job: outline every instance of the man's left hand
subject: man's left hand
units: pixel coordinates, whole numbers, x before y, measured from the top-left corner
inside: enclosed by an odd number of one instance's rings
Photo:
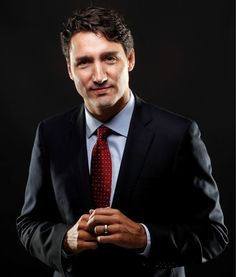
[[[147,242],[147,238],[145,230],[142,224],[133,221],[126,216],[118,210],[108,207],[106,208],[99,208],[90,211],[90,215],[89,219],[87,223],[90,229],[93,230],[97,237],[98,242],[104,244],[112,244],[129,249],[133,249],[135,250],[140,249],[144,250],[146,246]]]

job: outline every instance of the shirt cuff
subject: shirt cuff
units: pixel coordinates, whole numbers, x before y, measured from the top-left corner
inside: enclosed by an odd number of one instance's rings
[[[151,246],[151,238],[150,233],[148,229],[145,225],[141,223],[141,224],[144,228],[146,233],[147,239],[147,243],[145,248],[143,252],[141,253],[138,254],[145,256],[146,257],[148,257],[148,256],[150,252]]]

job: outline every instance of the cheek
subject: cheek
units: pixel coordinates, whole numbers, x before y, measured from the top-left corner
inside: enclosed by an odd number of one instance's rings
[[[127,67],[123,66],[124,67],[114,68],[114,70],[110,70],[109,74],[111,78],[117,82],[118,83],[122,83],[127,79],[128,71]]]
[[[127,68],[124,68],[123,70],[118,73],[120,74],[117,74],[117,81],[120,85],[121,86],[126,86],[128,84],[129,76]]]
[[[90,79],[88,75],[86,74],[75,74],[74,77],[74,82],[76,86],[77,87],[81,88],[86,87],[89,85]]]

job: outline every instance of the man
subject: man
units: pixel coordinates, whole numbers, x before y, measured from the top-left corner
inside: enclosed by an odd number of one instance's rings
[[[201,263],[214,258],[223,251],[228,242],[227,230],[224,224],[217,186],[211,174],[211,164],[198,127],[194,121],[175,114],[143,101],[129,87],[129,72],[133,70],[135,63],[135,55],[132,35],[122,18],[113,10],[97,7],[91,7],[81,10],[68,19],[61,34],[62,49],[66,59],[69,75],[84,101],[83,105],[65,113],[43,121],[39,124],[33,148],[25,199],[21,214],[17,219],[17,228],[21,241],[29,253],[55,270],[54,276],[175,276],[184,277],[184,266],[191,263]]]

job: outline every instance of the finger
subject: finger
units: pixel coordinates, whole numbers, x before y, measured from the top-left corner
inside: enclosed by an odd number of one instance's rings
[[[98,242],[104,244],[114,244],[119,245],[119,243],[121,239],[121,235],[119,234],[113,234],[109,235],[103,236],[98,236],[97,239]]]
[[[89,210],[91,211],[90,216],[90,218],[96,215],[109,215],[107,216],[116,214],[120,211],[119,210],[108,207],[105,208],[98,208],[94,210]]]
[[[65,238],[64,243],[64,249],[71,252],[76,253],[82,250],[91,249],[95,249],[98,247],[98,243],[95,236],[85,231],[81,230],[78,232],[74,232],[68,236],[68,234]]]
[[[83,248],[83,250],[88,249],[86,250],[91,249],[96,249],[98,248],[98,244],[97,241],[93,242],[83,241],[78,241],[77,248],[78,250],[82,250]]]
[[[101,225],[95,226],[94,231],[95,234],[98,235],[108,235],[112,234],[112,225],[111,225],[103,224],[105,225]]]
[[[84,221],[88,221],[88,220],[90,216],[90,214],[84,214],[79,218],[78,222]]]
[[[78,248],[89,249],[96,249],[98,247],[97,240],[95,235],[84,231],[80,231],[78,234],[77,245]]]
[[[77,241],[77,243],[75,245],[71,244],[70,245],[69,251],[75,254],[80,252],[84,250],[93,250],[98,248],[98,246],[99,246],[97,241],[95,242],[79,241]]]
[[[82,230],[89,231],[87,232],[91,231],[91,229],[88,224],[89,216],[90,215],[85,215],[81,216],[81,217],[77,223],[77,229],[78,231],[82,229]]]
[[[87,223],[89,219],[89,214],[85,214],[81,216],[77,222],[77,229],[86,229],[87,227]]]
[[[110,225],[116,223],[116,219],[115,217],[100,215],[96,215],[92,217],[88,220],[87,225],[91,231],[92,230],[93,230],[95,226],[100,225],[104,225],[106,224]]]
[[[94,209],[90,209],[89,211],[89,215],[91,215],[94,211]]]
[[[96,237],[93,233],[82,230],[79,230],[78,233],[78,240],[89,241],[96,241]]]

